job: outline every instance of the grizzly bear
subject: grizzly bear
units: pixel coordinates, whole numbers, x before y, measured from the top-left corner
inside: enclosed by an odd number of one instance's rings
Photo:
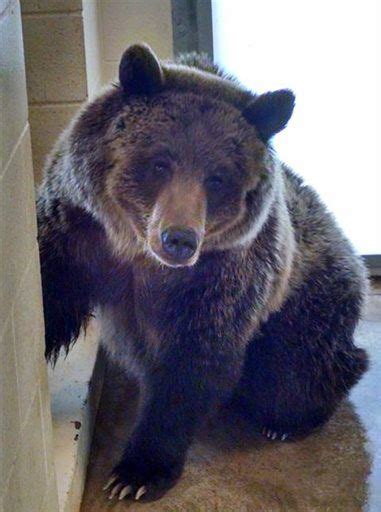
[[[368,283],[363,264],[314,190],[277,159],[270,140],[287,125],[294,107],[294,94],[288,89],[256,95],[208,61],[193,54],[178,63],[160,62],[146,44],[127,48],[120,62],[119,81],[84,107],[58,141],[48,161],[38,199],[38,222],[46,337],[46,357],[54,361],[62,349],[68,350],[96,307],[102,324],[101,342],[108,356],[136,377],[140,386],[140,403],[137,422],[107,485],[112,496],[155,499],[173,486],[181,474],[189,446],[203,421],[222,405],[233,402],[255,429],[273,439],[287,440],[310,433],[324,423],[367,368],[367,354],[352,342]]]

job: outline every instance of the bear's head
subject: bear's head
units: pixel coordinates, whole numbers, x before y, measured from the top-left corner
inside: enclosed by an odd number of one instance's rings
[[[284,128],[291,116],[294,104],[294,94],[286,89],[258,96],[246,91],[230,79],[188,67],[160,63],[148,46],[136,45],[127,49],[120,63],[119,84],[85,107],[73,127],[70,138],[70,163],[76,188],[81,191],[83,204],[103,225],[116,254],[127,258],[132,252],[144,252],[164,264],[172,267],[194,265],[202,251],[224,249],[244,244],[254,239],[264,223],[276,194],[279,169],[269,142],[272,136]]]

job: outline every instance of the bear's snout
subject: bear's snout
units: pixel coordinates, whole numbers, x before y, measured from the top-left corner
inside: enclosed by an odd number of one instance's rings
[[[198,236],[194,229],[174,226],[166,229],[162,232],[161,237],[163,251],[169,256],[179,261],[189,260],[196,252],[198,245]]]

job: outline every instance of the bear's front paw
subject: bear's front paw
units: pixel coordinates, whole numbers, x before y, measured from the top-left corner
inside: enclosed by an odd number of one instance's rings
[[[109,498],[110,500],[116,497],[121,500],[128,496],[136,500],[142,499],[145,501],[150,501],[158,499],[175,484],[181,474],[183,466],[182,462],[175,462],[170,463],[164,460],[165,456],[159,458],[147,455],[125,455],[121,461],[114,469],[112,475],[102,490],[110,490]]]

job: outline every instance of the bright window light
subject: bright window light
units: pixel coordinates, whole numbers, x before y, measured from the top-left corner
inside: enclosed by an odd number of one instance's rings
[[[263,92],[280,88],[290,88],[296,93],[296,109],[287,129],[273,139],[280,158],[316,189],[360,254],[381,254],[381,160],[380,156],[381,136],[381,82],[380,78],[381,58],[381,2],[377,0],[321,0],[315,2],[296,0],[212,0],[215,61],[239,78],[246,87],[256,92]]]

